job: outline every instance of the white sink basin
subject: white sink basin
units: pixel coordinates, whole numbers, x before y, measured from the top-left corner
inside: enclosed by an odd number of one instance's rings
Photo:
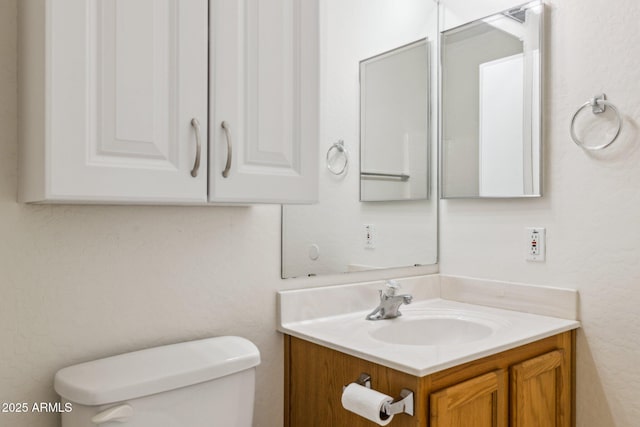
[[[280,330],[290,335],[413,375],[420,377],[538,340],[555,334],[576,328],[580,323],[573,321],[440,299],[416,300],[410,305],[401,307],[402,315],[395,319],[372,321],[365,319],[370,310],[366,310],[321,317],[304,319],[281,324]],[[310,305],[317,304],[317,299],[310,298],[303,303]],[[335,301],[340,299],[334,296],[323,299]]]
[[[437,316],[439,317],[404,317],[393,320],[393,322],[369,332],[372,338],[386,343],[395,344],[424,346],[429,345],[443,345],[462,344],[486,338],[494,332],[494,328],[476,321],[452,317]]]

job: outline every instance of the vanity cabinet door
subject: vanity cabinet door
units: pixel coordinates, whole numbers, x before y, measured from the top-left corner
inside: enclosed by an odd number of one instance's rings
[[[215,202],[311,203],[317,201],[318,183],[319,59],[319,19],[318,0],[212,0],[210,14],[211,29],[210,60],[210,157],[209,200]]]
[[[537,427],[541,426],[554,427],[568,427],[572,425],[570,410],[571,406],[571,374],[564,350],[556,350],[518,364],[511,367],[511,427]]]
[[[508,395],[507,375],[504,370],[498,370],[463,382],[431,394],[430,399],[430,409],[431,427],[468,427],[472,425],[476,427],[507,427],[508,419]]]
[[[20,0],[20,97],[21,200],[27,202],[205,203],[207,199],[207,143],[208,39],[207,0]],[[191,172],[196,159],[198,135],[200,140],[201,165],[196,177]]]
[[[361,373],[371,374],[372,388],[391,396],[397,396],[404,387],[415,391],[415,415],[411,416],[404,414],[396,415],[389,425],[395,427],[427,427],[427,415],[426,399],[420,396],[419,378],[367,361],[294,337],[285,336],[285,400],[284,427],[375,427],[376,424],[343,408],[341,401],[343,386],[355,381]]]

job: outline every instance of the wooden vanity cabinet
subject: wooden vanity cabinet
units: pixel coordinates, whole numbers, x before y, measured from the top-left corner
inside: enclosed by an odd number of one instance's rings
[[[404,387],[413,390],[415,398],[415,416],[397,415],[389,425],[396,427],[571,427],[575,425],[574,408],[575,331],[569,331],[520,347],[457,366],[423,377],[417,377],[290,336],[285,336],[285,427],[372,427],[377,425],[344,409],[341,404],[342,386],[356,380],[360,373],[365,372],[371,375],[372,388],[395,397]]]

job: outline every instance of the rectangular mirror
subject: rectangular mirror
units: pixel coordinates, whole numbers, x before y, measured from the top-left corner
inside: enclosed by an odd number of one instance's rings
[[[424,39],[362,61],[360,65],[360,159],[360,197],[361,201],[383,201],[428,199],[428,109],[429,53],[427,40]]]
[[[535,1],[441,32],[441,108],[441,198],[508,198],[541,196],[541,160],[542,16],[543,6],[540,1]]]
[[[437,156],[432,152],[438,126],[429,125],[428,111],[432,112],[431,123],[437,123],[435,90],[428,92],[427,87],[437,87],[437,48],[431,41],[438,39],[438,4],[432,0],[323,0],[320,4],[321,51],[320,86],[320,149],[319,202],[314,205],[287,205],[282,208],[282,278],[332,274],[433,264],[437,263],[437,197],[426,198],[430,194],[436,194]],[[367,117],[385,117],[377,121],[375,130],[367,131],[367,139],[360,153],[361,114],[360,107],[361,93],[360,76],[361,62],[375,67],[366,66]],[[366,172],[402,174],[408,171],[410,188],[400,179],[366,179],[367,183],[380,184],[391,187],[374,189],[361,199],[361,171]],[[389,110],[390,104],[405,100],[408,90],[411,103],[405,116]],[[411,87],[397,88],[399,75],[410,75],[414,82]],[[420,168],[406,161],[408,155],[420,162]],[[391,161],[382,164],[368,162],[385,157]],[[421,146],[407,153],[409,143]],[[411,116],[411,123],[399,122]],[[381,144],[368,137],[377,136]],[[413,55],[404,56],[408,49]]]

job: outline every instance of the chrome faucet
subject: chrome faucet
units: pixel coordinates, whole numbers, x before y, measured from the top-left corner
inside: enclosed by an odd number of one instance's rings
[[[395,318],[401,315],[399,308],[402,304],[410,304],[413,298],[412,296],[407,294],[401,295],[395,295],[400,288],[400,285],[394,280],[388,280],[385,291],[379,290],[380,298],[380,304],[371,313],[366,316],[366,320],[378,320]]]

